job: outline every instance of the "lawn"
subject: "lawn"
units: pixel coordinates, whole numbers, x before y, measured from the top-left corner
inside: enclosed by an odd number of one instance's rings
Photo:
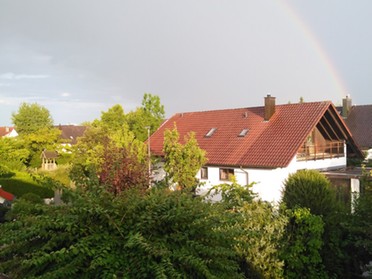
[[[0,177],[0,184],[4,190],[11,193],[17,197],[21,197],[27,193],[32,193],[36,194],[42,198],[50,198],[54,196],[54,192],[52,190],[40,185],[35,181],[32,178],[28,173],[20,172],[15,172],[14,176],[8,178]]]

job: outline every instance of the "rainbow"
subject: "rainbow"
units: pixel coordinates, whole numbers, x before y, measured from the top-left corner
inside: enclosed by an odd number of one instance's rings
[[[304,21],[300,16],[293,6],[286,0],[279,0],[280,6],[284,9],[286,13],[300,30],[301,32],[314,50],[327,71],[330,75],[332,82],[336,89],[339,93],[341,98],[345,97],[348,93],[347,87],[326,51],[322,45],[320,41],[308,25]]]

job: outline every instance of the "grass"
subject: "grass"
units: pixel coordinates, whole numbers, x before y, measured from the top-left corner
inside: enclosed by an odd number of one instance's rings
[[[58,165],[58,169],[49,171],[41,170],[40,169],[35,173],[50,177],[51,178],[59,182],[68,187],[71,185],[71,181],[69,177],[70,165],[67,164],[63,165]]]
[[[53,190],[47,188],[39,184],[35,181],[32,178],[28,173],[22,172],[15,172],[14,176],[6,178],[0,176],[0,184],[4,190],[11,193],[17,197],[21,197],[25,194],[32,193],[36,194],[42,198],[50,198],[54,196]]]

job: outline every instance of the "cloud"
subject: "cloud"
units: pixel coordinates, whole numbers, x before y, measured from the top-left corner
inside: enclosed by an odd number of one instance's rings
[[[0,79],[12,80],[27,79],[43,79],[51,77],[48,75],[41,75],[23,74],[15,74],[11,72],[7,72],[9,73],[4,73],[0,75]]]
[[[68,97],[72,95],[68,92],[64,92],[62,93],[61,94],[62,97]]]

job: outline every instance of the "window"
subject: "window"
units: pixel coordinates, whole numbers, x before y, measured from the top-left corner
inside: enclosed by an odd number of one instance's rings
[[[238,136],[239,137],[245,137],[247,134],[249,130],[249,129],[246,128],[242,130]]]
[[[200,175],[201,179],[208,179],[208,168],[206,167],[202,167],[200,171]]]
[[[220,180],[225,180],[225,181],[230,179],[230,176],[234,175],[234,169],[232,169],[220,168],[220,172],[219,170],[220,176]]]
[[[217,129],[218,128],[211,128],[207,134],[206,133],[205,137],[210,137],[214,134]]]

